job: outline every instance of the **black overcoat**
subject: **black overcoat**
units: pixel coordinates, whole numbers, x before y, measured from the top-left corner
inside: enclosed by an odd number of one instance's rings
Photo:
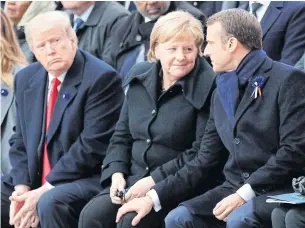
[[[210,101],[210,97],[214,88],[214,84],[215,74],[204,58],[197,58],[195,68],[186,76],[178,81],[166,91],[158,96],[159,85],[158,80],[159,74],[161,67],[160,63],[153,63],[143,62],[138,64],[131,70],[130,74],[129,89],[127,93],[116,129],[112,139],[102,166],[101,183],[104,188],[109,187],[112,174],[116,172],[123,172],[127,181],[127,187],[132,186],[135,182],[144,177],[151,175],[155,182],[159,182],[175,172],[195,156],[195,152],[192,148],[193,141],[200,141],[204,133],[209,114]]]

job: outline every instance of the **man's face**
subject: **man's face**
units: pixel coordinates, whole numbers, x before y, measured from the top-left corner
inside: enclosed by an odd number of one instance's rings
[[[170,1],[134,1],[135,6],[136,4],[137,9],[143,16],[148,18],[152,20],[154,20],[158,18],[165,13],[168,9],[170,5]]]
[[[232,60],[231,54],[228,49],[228,42],[224,43],[222,41],[221,37],[223,37],[225,33],[224,30],[219,22],[215,22],[215,23],[207,27],[207,34],[206,38],[207,44],[204,51],[204,55],[210,57],[213,66],[213,70],[216,72],[224,72],[230,70],[231,58]]]
[[[78,15],[79,16],[89,8],[94,2],[95,1],[63,1],[61,2],[64,8],[69,10],[74,14]]]
[[[32,40],[31,42],[32,50],[35,55],[37,59],[44,67],[48,72],[52,74],[56,77],[65,72],[70,68],[73,62],[75,56],[76,50],[76,44],[73,39],[68,37],[67,33],[62,27],[58,26],[56,27],[41,31],[42,30],[36,30],[32,31],[31,36]]]
[[[31,1],[8,1],[6,2],[7,6],[7,13],[9,17],[14,23],[14,24],[18,24],[21,19],[28,8],[30,6],[31,2]]]

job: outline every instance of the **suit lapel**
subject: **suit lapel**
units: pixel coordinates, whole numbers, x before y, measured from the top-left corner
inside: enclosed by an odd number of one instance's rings
[[[72,65],[68,71],[58,94],[57,100],[54,109],[49,127],[47,134],[47,144],[50,142],[59,126],[64,113],[69,104],[70,104],[76,95],[78,90],[77,91],[77,87],[81,82],[83,73],[83,69],[84,63],[85,61],[80,52],[81,51],[77,51],[75,59]]]
[[[29,82],[29,86],[24,92],[24,96],[23,103],[24,101],[25,110],[24,114],[26,123],[30,127],[29,132],[34,135],[39,135],[39,137],[35,137],[35,143],[38,149],[37,151],[40,153],[39,147],[39,143],[44,136],[43,131],[44,133],[44,125],[43,123],[45,114],[44,110],[45,104],[45,99],[47,79],[47,73],[43,67],[41,68],[32,78]]]
[[[1,89],[6,89],[8,92],[7,96],[1,96],[1,126],[6,116],[9,109],[13,104],[12,105],[14,94],[12,89],[6,86],[2,83],[1,84]]]
[[[259,100],[259,97],[255,99],[254,97],[251,97],[251,95],[254,89],[252,86],[252,77],[249,81],[242,99],[240,103],[237,108],[235,115],[235,122],[233,126],[233,130],[235,130],[236,126],[243,115],[253,102],[254,103],[258,98]],[[266,58],[265,62],[263,64],[254,76],[258,76],[259,75],[264,77],[264,83],[262,87],[262,91],[263,89],[263,88],[267,82],[269,75],[265,73],[272,67],[272,61],[270,58]]]
[[[281,9],[278,9],[283,7],[283,2],[270,2],[270,4],[267,9],[267,10],[264,15],[261,21],[262,30],[263,36],[263,38],[277,19],[281,13]]]

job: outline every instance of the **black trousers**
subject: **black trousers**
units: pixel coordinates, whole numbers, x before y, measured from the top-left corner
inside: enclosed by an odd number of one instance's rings
[[[82,179],[69,183],[59,185],[43,194],[39,200],[37,204],[37,211],[40,223],[40,227],[45,228],[73,228],[77,227],[78,223],[79,215],[82,209],[89,201],[93,197],[101,191],[99,180],[99,175],[98,177]],[[9,225],[9,211],[10,203],[9,198],[14,190],[13,187],[1,182],[1,227],[6,228],[13,227]]]
[[[125,228],[129,227],[129,228],[133,227],[131,223],[136,214],[135,212],[128,213],[124,216],[123,216],[118,224],[115,223],[117,212],[121,205],[116,205],[111,202],[111,199],[109,194],[109,190],[105,190],[91,200],[83,209],[80,216],[79,221],[79,228]],[[164,223],[164,219],[169,210],[163,210],[163,209],[157,213],[153,210],[146,216],[144,217],[136,227],[145,228],[157,228],[162,227]]]

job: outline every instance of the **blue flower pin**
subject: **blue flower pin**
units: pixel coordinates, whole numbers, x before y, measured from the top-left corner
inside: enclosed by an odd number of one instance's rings
[[[7,89],[3,89],[2,87],[1,92],[2,97],[3,96],[7,96],[8,94],[8,90]]]
[[[68,100],[69,98],[69,94],[66,92],[64,92],[62,97],[63,97],[64,100]]]
[[[251,95],[252,98],[254,95],[255,100],[259,94],[260,98],[262,95],[262,91],[261,87],[263,86],[265,78],[262,76],[256,76],[252,81],[252,87],[254,87],[254,89]]]

